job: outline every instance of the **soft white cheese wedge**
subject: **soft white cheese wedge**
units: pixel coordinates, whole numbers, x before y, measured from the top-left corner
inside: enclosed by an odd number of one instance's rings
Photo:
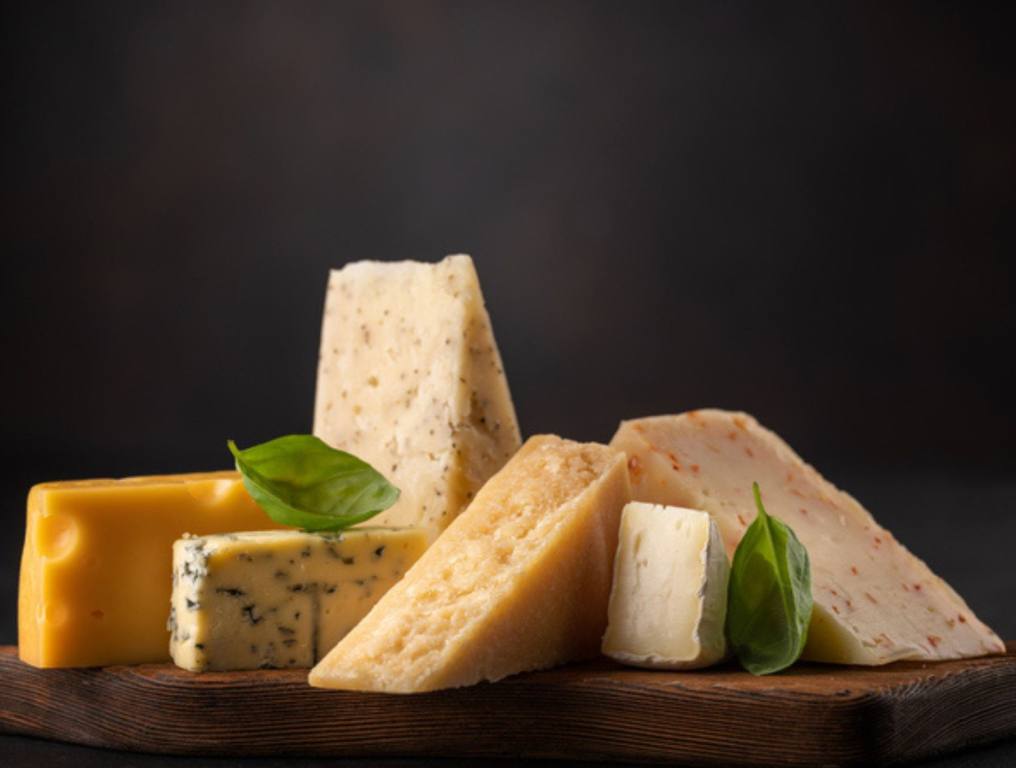
[[[723,659],[726,653],[724,632],[729,564],[717,526],[708,513],[684,508],[633,502],[623,509],[608,615],[608,627],[602,643],[603,653],[625,664],[662,669],[691,669],[709,666]]]

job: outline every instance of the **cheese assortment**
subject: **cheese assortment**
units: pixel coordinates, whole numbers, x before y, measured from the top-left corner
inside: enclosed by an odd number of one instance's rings
[[[38,668],[168,662],[194,672],[309,667],[309,685],[323,688],[406,694],[465,686],[603,654],[627,665],[670,670],[695,669],[733,658],[759,675],[780,671],[802,657],[830,663],[876,665],[903,659],[933,661],[1005,652],[1000,640],[949,586],[882,528],[858,502],[832,485],[747,414],[710,410],[624,421],[608,446],[539,435],[522,444],[511,396],[472,259],[458,254],[435,264],[358,262],[330,273],[323,317],[313,435],[291,435],[240,451],[230,442],[238,472],[45,483],[30,489],[19,595],[19,655]]]
[[[633,502],[623,509],[608,616],[610,621],[601,646],[605,655],[635,666],[666,669],[691,669],[711,666],[726,656],[725,625],[729,563],[715,521],[704,511]]]
[[[330,274],[322,330],[313,433],[331,445],[353,453],[387,476],[403,492],[400,501],[373,521],[376,525],[425,527],[436,537],[455,517],[489,477],[502,467],[520,445],[519,430],[505,374],[471,258],[456,254],[436,264],[356,262]]]
[[[171,588],[173,542],[185,533],[202,534],[277,527],[248,496],[236,471],[211,473],[43,483],[32,488],[28,496],[25,546],[22,554],[19,596],[19,653],[22,660],[37,667],[64,667],[169,661],[169,635],[166,624]]]
[[[363,527],[336,533],[321,534],[286,531],[231,533],[179,539],[173,546],[173,588],[170,619],[171,655],[178,666],[193,671],[296,667],[311,667],[348,632],[427,548],[427,536],[425,530]]]
[[[755,516],[751,484],[756,480],[764,492],[768,510],[792,528],[810,555],[814,609],[803,658],[839,664],[877,665],[903,659],[926,660],[952,659],[1004,652],[1004,645],[993,632],[977,618],[960,596],[890,534],[852,497],[836,488],[797,456],[787,444],[747,414],[706,410],[641,419],[623,422],[610,445],[627,453],[634,497],[648,503],[677,505],[705,510],[713,516],[730,555]]]
[[[551,435],[531,437],[512,460],[484,486],[473,501],[411,569],[309,675],[310,685],[337,689],[409,693],[464,686],[597,655],[605,623],[620,512],[630,493],[624,455],[599,444],[570,442]]]

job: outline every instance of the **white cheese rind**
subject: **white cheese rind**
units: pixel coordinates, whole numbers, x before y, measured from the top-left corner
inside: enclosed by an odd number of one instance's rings
[[[608,615],[608,627],[603,640],[602,653],[626,664],[659,669],[692,669],[706,667],[721,661],[726,656],[725,625],[729,563],[716,524],[705,511],[633,502],[623,509]]]
[[[357,262],[331,272],[324,311],[315,407],[314,434],[335,447],[354,453],[386,475],[402,492],[397,504],[376,518],[377,525],[425,527],[435,538],[456,516],[489,477],[499,470],[520,446],[520,434],[505,374],[471,257],[457,254],[435,264],[412,262]]]
[[[1005,652],[1002,641],[976,617],[961,597],[924,563],[893,538],[857,501],[825,480],[776,435],[760,426],[750,415],[705,409],[675,416],[659,416],[623,422],[610,445],[627,453],[634,499],[647,502],[705,509],[715,518],[730,556],[756,514],[751,485],[758,481],[768,512],[791,526],[808,551],[811,563],[814,611],[804,658],[832,663],[877,665],[903,659],[924,660],[953,659]]]
[[[183,538],[173,544],[173,589],[169,622],[171,656],[178,666],[193,671],[219,671],[312,666],[360,621],[391,586],[395,584],[423,552],[429,542],[425,532],[417,529],[361,528],[338,533],[316,534],[293,531],[250,532]]]

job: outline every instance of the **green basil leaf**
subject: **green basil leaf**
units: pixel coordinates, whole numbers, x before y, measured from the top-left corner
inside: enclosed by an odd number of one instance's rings
[[[247,490],[258,505],[276,522],[310,531],[326,531],[342,529],[364,521],[392,506],[401,493],[369,464],[348,453],[334,449],[313,435],[288,435],[242,450],[231,439],[227,443]]]
[[[758,484],[754,482],[753,489],[758,515],[746,531],[734,554],[729,581],[726,631],[730,646],[742,665],[753,674],[760,675],[774,673],[789,667],[799,658],[804,648],[813,605],[808,553],[791,528],[766,513]]]

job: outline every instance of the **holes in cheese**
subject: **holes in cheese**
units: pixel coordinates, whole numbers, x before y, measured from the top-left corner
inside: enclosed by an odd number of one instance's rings
[[[78,526],[73,518],[59,513],[54,513],[41,516],[37,521],[36,540],[36,551],[39,557],[53,561],[72,554],[77,543],[78,535]]]
[[[962,598],[878,524],[857,501],[831,484],[804,462],[781,439],[746,414],[704,409],[675,416],[661,416],[622,422],[610,445],[627,453],[634,497],[641,501],[707,510],[715,519],[729,556],[756,515],[751,486],[755,480],[765,490],[767,511],[790,526],[810,554],[814,608],[803,658],[834,663],[876,665],[902,659],[936,660],[969,657],[1005,651],[1000,639],[974,616]]]
[[[319,687],[408,693],[461,686],[597,655],[605,623],[620,513],[630,494],[624,455],[596,443],[580,444],[552,436],[530,438],[504,468],[490,479],[469,505],[410,570],[310,674],[310,683]]]

